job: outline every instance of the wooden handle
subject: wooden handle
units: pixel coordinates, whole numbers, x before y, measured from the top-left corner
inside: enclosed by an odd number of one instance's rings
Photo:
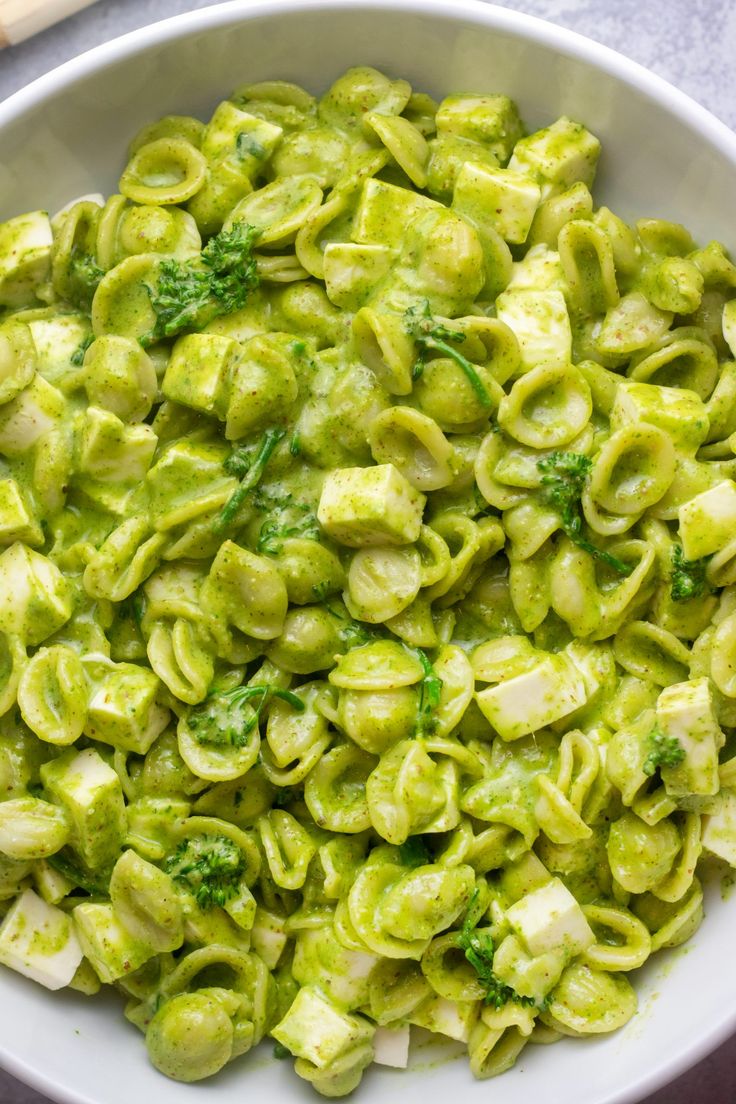
[[[16,44],[77,12],[95,2],[95,0],[0,0],[0,48]]]

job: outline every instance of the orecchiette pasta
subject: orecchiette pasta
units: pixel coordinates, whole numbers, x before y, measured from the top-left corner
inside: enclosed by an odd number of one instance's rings
[[[204,121],[170,114],[134,135],[116,195],[80,197],[51,218],[35,211],[0,224],[0,962],[52,989],[115,987],[160,1072],[187,1083],[213,1075],[270,1035],[301,1077],[327,1097],[351,1093],[372,1061],[406,1064],[412,1026],[459,1041],[478,1079],[504,1073],[528,1044],[614,1031],[636,1014],[636,972],[657,950],[686,942],[703,919],[700,855],[736,865],[736,269],[718,242],[699,249],[682,226],[649,217],[631,225],[592,198],[599,141],[569,117],[527,134],[514,103],[501,93],[452,93],[438,104],[403,81],[364,66],[347,71],[319,98],[280,79],[242,85]]]

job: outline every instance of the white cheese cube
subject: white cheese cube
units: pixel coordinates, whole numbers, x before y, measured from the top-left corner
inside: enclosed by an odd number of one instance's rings
[[[360,244],[349,242],[328,242],[324,250],[324,276],[326,293],[331,302],[344,310],[357,311],[363,306],[388,271],[395,256],[395,252],[382,244]]]
[[[398,186],[370,177],[365,181],[352,226],[352,240],[357,243],[377,244],[397,248],[401,245],[407,227],[414,217],[422,211],[442,207],[436,201]]]
[[[595,937],[578,902],[558,877],[522,898],[507,910],[506,919],[514,930],[521,938],[531,954],[535,956],[551,953],[562,953],[569,959],[582,952],[595,943]]]
[[[519,140],[515,145],[508,167],[519,172],[526,173],[541,184],[543,198],[553,192],[559,191],[579,181],[591,188],[601,148],[600,141],[583,126],[564,115],[549,126]]]
[[[685,558],[692,561],[722,550],[733,538],[736,533],[736,483],[732,480],[728,479],[686,501],[678,510],[679,526],[678,530]]]
[[[218,105],[206,127],[202,143],[202,153],[211,162],[216,162],[224,157],[249,155],[259,161],[265,161],[274,150],[283,134],[283,128],[242,110],[227,99]]]
[[[149,944],[137,940],[117,918],[112,905],[108,903],[88,901],[76,906],[72,912],[79,940],[84,953],[102,983],[110,983],[135,971],[147,961],[155,952]]]
[[[519,288],[503,292],[498,298],[496,304],[497,317],[513,331],[519,344],[523,371],[543,364],[551,366],[563,366],[570,363],[572,354],[572,330],[564,296],[561,291],[553,289],[545,291]]]
[[[724,789],[719,796],[719,809],[714,813],[703,817],[702,845],[705,850],[717,856],[727,862],[730,866],[736,867],[736,792]]]
[[[21,455],[31,449],[41,436],[60,422],[67,412],[67,404],[62,394],[37,373],[33,378],[30,384],[11,401],[0,407],[0,452],[11,458]]]
[[[407,1018],[410,1023],[461,1042],[468,1042],[473,1025],[477,1017],[476,1005],[469,1001],[458,1002],[437,996],[424,1000]]]
[[[20,542],[15,542],[0,555],[0,632],[20,636],[28,644],[39,644],[63,625],[72,614],[72,594],[69,584],[53,562]]]
[[[73,827],[71,846],[75,848],[89,868],[94,869],[112,864],[117,858],[122,845],[125,831],[125,810],[121,784],[117,774],[94,749],[89,748],[80,752],[70,751],[42,766],[41,771],[42,780],[49,793],[66,809]]]
[[[410,1028],[407,1024],[399,1028],[377,1027],[374,1039],[374,1063],[388,1067],[405,1069],[408,1064],[410,1037]]]
[[[685,389],[662,386],[623,379],[618,385],[610,418],[611,431],[641,423],[652,424],[668,433],[677,448],[690,455],[694,454],[707,437],[709,428],[709,420],[705,405],[696,393]]]
[[[18,541],[31,545],[43,544],[44,537],[40,526],[26,506],[17,483],[14,479],[9,478],[0,480],[0,544],[5,545]]]
[[[18,307],[34,305],[36,288],[49,274],[53,235],[47,212],[36,211],[18,216],[0,225],[0,306]]]
[[[561,654],[547,656],[530,670],[476,693],[477,704],[486,718],[504,740],[513,740],[534,732],[565,716],[584,705],[588,697],[585,679],[567,656]]]
[[[725,739],[717,720],[708,677],[704,677],[668,686],[660,694],[656,705],[657,726],[664,737],[677,740],[685,753],[684,759],[677,766],[661,766],[661,775],[668,795],[675,797],[689,795],[714,795],[719,791],[718,752]]]
[[[162,392],[166,398],[208,414],[215,413],[224,418],[226,407],[226,393],[230,374],[240,350],[239,343],[233,339],[215,334],[190,334],[178,339],[172,350],[162,384]]]
[[[50,383],[63,391],[65,382],[69,380],[71,359],[82,342],[90,333],[89,323],[83,315],[72,314],[70,315],[59,315],[49,318],[29,319],[28,325],[32,335],[37,354],[37,370]]]
[[[162,732],[169,720],[170,712],[155,703],[161,683],[153,671],[134,664],[120,663],[106,670],[105,675],[89,702],[85,734],[90,738],[139,755],[145,755],[158,735]]]
[[[90,406],[86,410],[79,441],[79,468],[80,472],[102,482],[121,483],[139,483],[145,478],[152,460],[158,440],[157,436],[150,426],[144,424],[126,425],[114,414],[109,411]]]
[[[300,989],[289,1010],[283,1018],[272,1030],[273,1037],[297,1057],[310,1061],[320,1069],[327,1067],[339,1057],[360,1043],[371,1038],[373,1030],[369,1022],[361,1017],[339,1011],[317,988],[306,986]]]
[[[567,285],[558,252],[548,248],[546,244],[541,243],[530,248],[522,259],[513,263],[511,277],[505,290],[531,289],[535,291],[557,290],[564,294]]]
[[[468,160],[461,169],[455,184],[452,207],[459,213],[482,225],[489,224],[509,243],[520,244],[526,240],[541,197],[541,189],[529,176],[507,169],[490,167]]]
[[[285,918],[258,905],[256,909],[254,922],[251,932],[251,946],[253,950],[263,961],[269,970],[273,970],[277,965],[289,938],[284,930]]]
[[[82,960],[83,953],[69,915],[51,904],[47,903],[31,889],[26,889],[11,906],[0,926],[0,962],[51,990],[57,990],[69,984]]]
[[[409,483],[392,463],[363,468],[344,468],[330,472],[324,482],[318,510],[318,520],[328,535],[340,543],[353,547],[381,544],[401,545],[415,542],[419,535],[426,498]]]

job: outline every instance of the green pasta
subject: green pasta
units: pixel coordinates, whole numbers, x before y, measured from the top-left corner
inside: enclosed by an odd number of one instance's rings
[[[631,225],[592,198],[599,140],[567,116],[530,133],[503,93],[452,93],[438,104],[403,81],[362,66],[342,74],[320,99],[280,79],[241,86],[206,121],[167,115],[134,136],[116,196],[79,198],[54,216],[32,211],[0,224],[0,962],[51,989],[117,990],[158,1071],[184,1082],[212,1076],[271,1036],[273,1052],[326,1097],[351,1093],[371,1063],[406,1067],[413,1025],[464,1044],[474,1077],[503,1074],[529,1045],[617,1030],[637,1013],[635,973],[656,951],[688,941],[703,919],[700,855],[736,866],[736,312],[736,267],[716,241],[700,249],[683,227],[648,216]]]

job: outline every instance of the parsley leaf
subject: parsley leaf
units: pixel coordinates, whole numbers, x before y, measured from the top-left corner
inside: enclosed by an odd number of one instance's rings
[[[430,661],[422,649],[417,648],[413,650],[423,669],[423,675],[420,685],[420,696],[417,720],[414,735],[420,737],[429,735],[436,729],[437,721],[434,712],[439,704],[443,683],[442,679],[437,675]]]
[[[536,1003],[533,998],[521,996],[513,989],[501,981],[493,971],[494,942],[490,932],[476,929],[479,920],[478,907],[479,892],[476,887],[471,897],[463,926],[457,934],[457,946],[464,951],[465,957],[475,970],[480,984],[485,989],[484,1002],[499,1010],[510,1001],[531,1007]]]
[[[577,545],[622,575],[629,575],[632,569],[618,558],[594,545],[582,535],[582,517],[580,501],[586,480],[592,467],[592,461],[587,456],[572,452],[557,451],[537,461],[537,468],[542,474],[542,496],[544,501],[559,512],[563,531]]]
[[[285,435],[285,429],[269,429],[264,434],[255,451],[250,447],[237,448],[224,460],[223,467],[227,473],[241,478],[240,484],[232,494],[213,523],[214,532],[221,533],[235,520],[240,509],[247,496],[259,482],[274,451]]]
[[[420,354],[414,369],[414,379],[418,378],[422,373],[424,366],[424,355],[430,351],[436,351],[453,360],[465,374],[482,406],[490,409],[493,403],[486,387],[472,363],[458,351],[449,341],[460,342],[465,341],[465,334],[460,331],[453,330],[432,318],[429,301],[425,299],[421,303],[408,308],[404,315],[405,326],[407,331],[414,339],[420,350]]]
[[[95,335],[91,333],[84,337],[70,358],[72,364],[77,367],[82,366],[87,349],[91,346],[95,339]]]
[[[247,746],[251,734],[258,726],[262,710],[267,702],[276,696],[286,701],[301,713],[305,707],[304,702],[291,691],[265,684],[263,685],[240,686],[231,690],[210,694],[202,703],[191,710],[186,722],[198,742],[204,745],[242,747]],[[251,699],[259,699],[255,707],[250,705]]]

